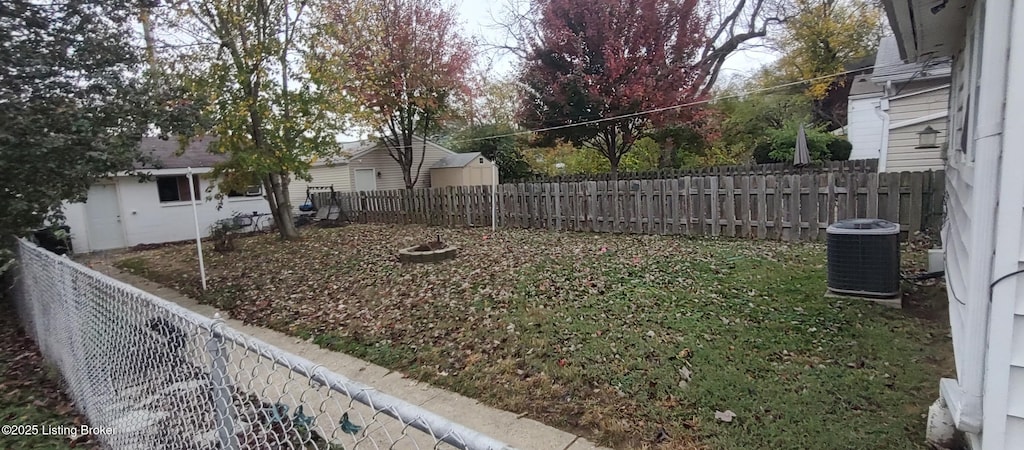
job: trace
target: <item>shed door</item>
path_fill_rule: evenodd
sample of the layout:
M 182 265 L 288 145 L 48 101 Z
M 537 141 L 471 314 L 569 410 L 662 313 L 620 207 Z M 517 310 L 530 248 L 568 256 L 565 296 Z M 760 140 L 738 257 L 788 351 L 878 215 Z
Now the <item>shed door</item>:
M 100 184 L 92 186 L 89 190 L 85 207 L 89 247 L 93 250 L 102 250 L 126 247 L 116 185 L 110 184 Z
M 376 169 L 355 169 L 355 191 L 372 191 L 376 190 L 376 175 L 375 177 Z

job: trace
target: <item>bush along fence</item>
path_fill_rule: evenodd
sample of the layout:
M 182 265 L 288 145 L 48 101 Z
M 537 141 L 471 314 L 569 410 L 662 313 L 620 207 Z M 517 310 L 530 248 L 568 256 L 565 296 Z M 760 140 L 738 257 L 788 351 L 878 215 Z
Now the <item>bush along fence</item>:
M 497 226 L 570 231 L 652 234 L 721 236 L 795 241 L 802 240 L 824 240 L 827 227 L 836 221 L 849 218 L 880 218 L 900 223 L 903 232 L 936 231 L 941 225 L 944 194 L 944 171 L 890 173 L 822 172 L 813 174 L 701 176 L 670 179 L 504 184 L 498 186 Z M 491 186 L 464 186 L 428 189 L 358 192 L 340 194 L 341 205 L 351 219 L 358 222 L 385 223 L 416 223 L 450 227 L 491 225 Z
M 878 171 L 878 159 L 814 162 L 808 166 L 796 167 L 789 163 L 756 164 L 748 165 L 717 166 L 705 168 L 683 169 L 670 169 L 653 171 L 633 172 L 623 172 L 618 174 L 618 180 L 639 180 L 680 178 L 686 176 L 752 175 L 812 174 L 826 172 L 858 172 L 869 173 Z M 537 177 L 515 181 L 529 183 L 550 182 L 611 181 L 611 175 L 607 174 L 580 174 L 544 177 Z
M 286 449 L 423 448 L 504 449 L 507 445 L 407 402 L 345 378 L 303 358 L 291 354 L 227 327 L 221 320 L 204 317 L 21 240 L 19 247 L 15 305 L 26 331 L 36 340 L 46 360 L 58 368 L 69 394 L 86 418 L 102 448 L 127 449 Z

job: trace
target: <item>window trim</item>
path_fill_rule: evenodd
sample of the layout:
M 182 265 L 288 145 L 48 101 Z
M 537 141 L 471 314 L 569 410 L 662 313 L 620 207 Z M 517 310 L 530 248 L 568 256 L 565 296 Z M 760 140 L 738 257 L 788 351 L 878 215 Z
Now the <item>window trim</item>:
M 256 199 L 262 199 L 264 195 L 263 185 L 253 184 L 246 187 L 246 191 L 240 193 L 236 191 L 229 191 L 223 194 L 226 198 L 232 201 L 240 201 Z M 256 188 L 256 192 L 252 192 L 252 188 Z

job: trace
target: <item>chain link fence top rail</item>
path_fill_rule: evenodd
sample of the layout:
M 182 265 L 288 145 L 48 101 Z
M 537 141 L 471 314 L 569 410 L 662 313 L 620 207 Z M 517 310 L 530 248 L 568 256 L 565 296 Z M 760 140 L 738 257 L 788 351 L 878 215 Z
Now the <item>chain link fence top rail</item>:
M 109 429 L 112 434 L 95 434 L 104 447 L 119 449 L 308 449 L 419 448 L 504 449 L 510 446 L 399 399 L 382 393 L 232 329 L 217 319 L 207 318 L 21 240 L 15 296 L 16 307 L 27 332 L 34 337 L 45 358 L 60 370 L 67 390 L 93 428 Z

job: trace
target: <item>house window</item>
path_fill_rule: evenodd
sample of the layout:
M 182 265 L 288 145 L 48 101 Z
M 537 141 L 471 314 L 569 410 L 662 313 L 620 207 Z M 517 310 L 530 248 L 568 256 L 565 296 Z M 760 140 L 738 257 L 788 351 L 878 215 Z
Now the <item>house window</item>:
M 160 202 L 170 202 L 187 201 L 190 196 L 190 190 L 188 182 L 188 176 L 183 175 L 177 176 L 164 176 L 156 178 L 158 193 Z M 199 200 L 200 191 L 198 175 L 192 175 L 192 181 L 195 193 L 194 200 Z
M 230 190 L 226 195 L 230 198 L 253 197 L 259 197 L 263 195 L 262 186 L 258 185 L 250 185 L 243 191 Z

